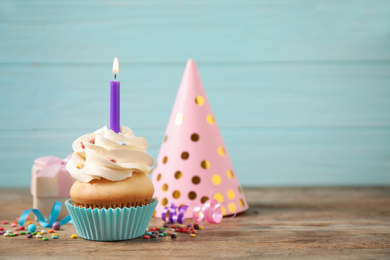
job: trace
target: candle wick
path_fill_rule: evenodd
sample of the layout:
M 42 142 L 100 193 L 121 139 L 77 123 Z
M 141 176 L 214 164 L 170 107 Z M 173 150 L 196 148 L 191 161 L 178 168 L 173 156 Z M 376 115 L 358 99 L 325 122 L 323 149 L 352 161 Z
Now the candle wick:
M 114 74 L 114 80 L 116 80 L 116 74 Z

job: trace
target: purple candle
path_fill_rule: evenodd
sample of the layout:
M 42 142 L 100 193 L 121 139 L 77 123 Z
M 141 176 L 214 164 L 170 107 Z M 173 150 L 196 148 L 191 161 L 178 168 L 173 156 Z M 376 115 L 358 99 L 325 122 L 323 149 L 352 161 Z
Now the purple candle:
M 115 133 L 119 133 L 120 131 L 120 82 L 116 80 L 116 75 L 119 71 L 119 65 L 117 57 L 115 57 L 113 64 L 113 69 L 114 79 L 115 80 L 110 82 L 110 129 L 114 131 Z

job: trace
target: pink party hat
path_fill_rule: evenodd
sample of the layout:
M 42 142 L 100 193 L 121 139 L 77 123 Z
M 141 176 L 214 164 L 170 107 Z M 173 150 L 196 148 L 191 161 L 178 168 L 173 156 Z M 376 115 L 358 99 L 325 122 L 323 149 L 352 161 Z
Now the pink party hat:
M 201 80 L 195 61 L 190 59 L 187 64 L 165 134 L 165 138 L 161 146 L 156 165 L 152 178 L 155 189 L 154 197 L 160 201 L 156 209 L 155 217 L 161 217 L 164 206 L 169 208 L 172 202 L 175 206 L 184 205 L 189 206 L 185 214 L 186 219 L 192 217 L 193 208 L 201 205 L 211 198 L 220 201 L 223 215 L 228 215 L 244 211 L 248 208 L 243 191 L 239 183 L 218 127 L 216 123 Z

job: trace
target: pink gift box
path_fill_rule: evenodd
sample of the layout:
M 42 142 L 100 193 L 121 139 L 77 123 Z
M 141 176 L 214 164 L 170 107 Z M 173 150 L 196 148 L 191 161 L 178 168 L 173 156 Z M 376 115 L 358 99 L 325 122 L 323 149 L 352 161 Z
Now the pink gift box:
M 30 191 L 33 196 L 33 208 L 38 209 L 46 219 L 49 215 L 55 201 L 59 201 L 63 203 L 70 197 L 69 194 L 70 189 L 74 181 L 73 179 L 65 167 L 67 162 L 71 158 L 71 153 L 66 159 L 62 159 L 52 156 L 41 157 L 36 159 L 32 168 L 31 183 Z M 69 214 L 64 206 L 61 210 L 59 217 L 60 219 Z

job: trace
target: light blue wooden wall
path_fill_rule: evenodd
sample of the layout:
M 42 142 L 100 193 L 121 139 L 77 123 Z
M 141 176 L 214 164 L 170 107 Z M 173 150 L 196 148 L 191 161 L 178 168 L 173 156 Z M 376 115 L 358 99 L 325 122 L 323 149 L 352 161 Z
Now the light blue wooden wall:
M 20 1 L 2 0 L 0 4 L 0 187 L 29 186 L 31 168 L 34 158 L 46 155 L 66 156 L 71 150 L 71 143 L 77 137 L 109 123 L 109 82 L 112 78 L 111 67 L 114 56 L 119 58 L 122 101 L 122 123 L 134 129 L 135 133 L 148 139 L 152 156 L 156 157 L 160 146 L 187 59 L 194 58 L 197 62 L 210 101 L 240 181 L 244 185 L 274 186 L 327 185 L 390 185 L 390 0 L 329 0 L 179 1 Z

